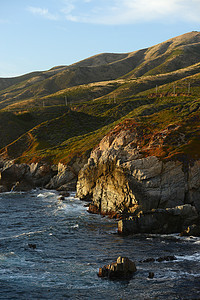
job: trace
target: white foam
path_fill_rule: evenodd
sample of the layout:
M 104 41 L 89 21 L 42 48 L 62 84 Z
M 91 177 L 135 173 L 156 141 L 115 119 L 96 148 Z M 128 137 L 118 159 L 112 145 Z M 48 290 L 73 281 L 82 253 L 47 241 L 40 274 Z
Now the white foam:
M 195 253 L 191 255 L 185 255 L 183 256 L 179 255 L 181 256 L 176 255 L 177 260 L 175 261 L 182 261 L 187 260 L 192 261 L 196 261 L 200 262 L 200 253 Z
M 76 229 L 74 228 L 79 228 L 79 224 L 76 224 L 72 226 L 70 227 L 73 228 Z
M 15 256 L 15 253 L 13 252 L 9 252 L 7 253 L 0 253 L 0 260 L 4 260 L 9 257 L 14 256 Z
M 37 197 L 40 198 L 46 198 L 52 196 L 56 196 L 56 193 L 55 192 L 45 191 L 43 192 L 38 194 Z
M 45 230 L 41 230 L 32 232 L 25 232 L 18 235 L 11 236 L 2 238 L 0 238 L 0 240 L 10 239 L 17 238 L 23 236 L 28 236 L 39 233 L 42 233 L 46 231 L 46 228 Z
M 164 273 L 158 273 L 154 275 L 156 276 L 152 279 L 158 281 L 167 280 L 171 280 L 169 281 L 176 279 L 176 280 L 181 278 L 194 277 L 199 277 L 200 275 L 200 273 L 193 273 L 177 271 L 169 270 L 170 269 L 166 270 L 166 268 Z
M 200 246 L 200 240 L 198 240 L 193 243 L 195 244 L 199 244 Z

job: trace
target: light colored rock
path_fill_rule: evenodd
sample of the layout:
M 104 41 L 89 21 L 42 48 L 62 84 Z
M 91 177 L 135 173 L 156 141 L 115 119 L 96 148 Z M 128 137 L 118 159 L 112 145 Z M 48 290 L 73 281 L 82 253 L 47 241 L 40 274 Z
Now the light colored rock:
M 71 190 L 75 191 L 76 189 L 76 185 L 79 171 L 83 168 L 87 161 L 87 157 L 76 157 L 72 159 L 68 165 L 63 164 L 59 163 L 57 167 L 57 174 L 51 178 L 50 182 L 46 185 L 46 188 L 51 189 L 56 189 L 60 191 L 65 190 Z M 93 160 L 91 157 L 90 159 L 91 163 Z
M 30 173 L 34 176 L 37 171 L 39 167 L 39 163 L 31 163 L 30 166 Z
M 54 189 L 56 189 L 73 180 L 76 176 L 70 168 L 70 167 L 67 166 L 63 164 L 59 163 L 58 166 L 58 174 L 56 175 L 52 178 L 47 186 L 47 188 Z
M 140 138 L 136 131 L 120 131 L 114 130 L 102 139 L 99 146 L 92 151 L 87 164 L 83 167 L 79 173 L 77 185 L 77 196 L 83 199 L 90 199 L 102 213 L 113 212 L 111 211 L 119 212 L 123 210 L 131 210 L 134 206 L 140 206 L 142 210 L 150 210 L 154 208 L 168 208 L 188 204 L 193 204 L 199 213 L 200 211 L 200 160 L 193 163 L 178 161 L 163 161 L 155 156 L 144 157 L 141 153 L 139 143 Z M 177 126 L 169 126 L 164 133 L 160 132 L 159 139 L 166 136 L 170 130 L 177 130 Z
M 117 262 L 107 265 L 99 269 L 98 277 L 107 277 L 110 279 L 127 279 L 131 277 L 137 270 L 135 263 L 128 258 L 126 257 L 120 257 L 122 256 L 118 257 Z

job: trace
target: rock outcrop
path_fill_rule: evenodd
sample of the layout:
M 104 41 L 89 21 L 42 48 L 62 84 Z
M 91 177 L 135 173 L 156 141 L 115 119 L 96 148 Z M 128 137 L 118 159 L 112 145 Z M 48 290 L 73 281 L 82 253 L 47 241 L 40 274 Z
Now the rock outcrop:
M 147 263 L 158 262 L 173 261 L 177 259 L 174 255 L 167 255 L 169 256 L 165 256 L 156 258 L 148 258 L 141 261 L 139 262 L 143 263 Z
M 106 277 L 110 279 L 129 279 L 137 270 L 137 269 L 134 262 L 133 262 L 129 259 L 127 257 L 123 257 L 119 256 L 117 260 L 117 262 L 107 265 L 99 269 L 98 277 Z
M 53 177 L 51 179 L 47 185 L 46 186 L 47 189 L 55 189 L 59 191 L 72 190 L 76 190 L 76 186 L 77 182 L 78 174 L 81 169 L 85 164 L 87 162 L 87 158 L 82 158 L 76 157 L 67 165 L 65 165 L 61 163 L 58 164 L 57 170 L 57 174 Z
M 33 187 L 40 187 L 44 188 L 49 182 L 54 175 L 57 174 L 58 170 L 57 166 L 55 165 L 51 165 L 48 163 L 43 162 L 39 162 L 37 163 L 33 163 L 29 166 L 30 170 L 30 175 L 33 183 Z
M 193 224 L 189 226 L 184 230 L 184 231 L 180 233 L 180 236 L 195 236 L 200 237 L 200 225 Z
M 127 213 L 137 217 L 139 212 L 142 215 L 137 219 L 149 223 L 152 218 L 155 224 L 159 223 L 160 217 L 165 219 L 170 216 L 176 219 L 169 209 L 187 204 L 194 207 L 195 211 L 200 212 L 200 160 L 195 160 L 191 161 L 183 158 L 169 159 L 160 159 L 158 153 L 159 149 L 164 149 L 165 143 L 177 143 L 178 146 L 184 139 L 183 134 L 179 132 L 179 126 L 171 125 L 161 132 L 154 135 L 150 134 L 146 140 L 144 136 L 145 129 L 136 124 L 132 124 L 126 128 L 118 126 L 106 136 L 102 140 L 97 148 L 92 151 L 87 163 L 79 173 L 77 188 L 77 194 L 78 198 L 92 201 L 92 208 L 102 214 L 115 212 L 123 214 Z M 163 211 L 157 211 L 149 213 L 153 209 L 163 209 Z M 172 231 L 167 226 L 166 231 Z M 146 227 L 141 230 L 146 232 Z
M 169 234 L 183 231 L 189 224 L 192 224 L 198 220 L 198 214 L 194 206 L 189 205 L 191 204 L 185 204 L 187 205 L 179 206 L 174 208 L 158 209 L 152 209 L 151 211 L 141 212 L 138 216 L 130 217 L 126 219 L 123 219 L 118 222 L 118 231 L 120 234 L 139 233 L 137 232 L 144 233 L 154 233 L 161 234 L 165 233 Z
M 86 159 L 77 158 L 72 160 L 69 165 L 65 165 L 60 163 L 57 165 L 50 165 L 49 163 L 43 162 L 33 163 L 29 165 L 24 163 L 22 164 L 16 164 L 12 161 L 7 161 L 1 164 L 0 173 L 0 192 L 13 191 L 28 191 L 34 188 L 39 187 L 50 189 L 55 189 L 59 191 L 67 191 L 76 189 L 76 184 L 79 170 L 81 169 L 86 162 Z
M 46 188 L 51 189 L 58 189 L 63 190 L 67 189 L 67 185 L 68 186 L 71 184 L 73 188 L 71 189 L 75 190 L 75 187 L 77 175 L 73 170 L 73 169 L 68 166 L 64 165 L 61 163 L 59 163 L 58 166 L 58 172 L 50 181 L 46 186 Z
M 0 184 L 2 188 L 1 189 L 2 192 L 13 190 L 15 189 L 18 190 L 20 185 L 21 185 L 21 190 L 23 191 L 28 189 L 28 187 L 32 188 L 33 184 L 33 183 L 30 171 L 30 167 L 26 164 L 15 164 L 11 161 L 7 161 L 2 167 L 1 169 L 0 176 Z M 23 181 L 23 186 L 22 184 Z

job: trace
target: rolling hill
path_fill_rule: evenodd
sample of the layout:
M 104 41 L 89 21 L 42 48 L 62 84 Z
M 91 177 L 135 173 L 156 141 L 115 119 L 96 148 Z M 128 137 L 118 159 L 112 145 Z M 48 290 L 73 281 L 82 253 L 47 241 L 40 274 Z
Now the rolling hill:
M 185 154 L 191 159 L 195 159 L 200 156 L 199 134 L 200 128 L 199 118 L 200 114 L 200 32 L 190 32 L 149 48 L 122 54 L 103 53 L 86 59 L 69 66 L 59 66 L 43 72 L 35 72 L 14 78 L 0 78 L 0 139 L 1 157 L 5 159 L 15 159 L 28 162 L 46 159 L 53 163 L 61 161 L 67 163 L 75 155 L 83 155 L 97 145 L 103 136 L 118 124 L 123 124 L 127 118 L 139 121 L 154 134 L 163 130 L 171 124 L 177 124 L 185 138 L 179 143 L 172 142 L 175 137 L 171 137 L 172 141 L 162 147 L 162 151 L 155 154 L 163 158 Z

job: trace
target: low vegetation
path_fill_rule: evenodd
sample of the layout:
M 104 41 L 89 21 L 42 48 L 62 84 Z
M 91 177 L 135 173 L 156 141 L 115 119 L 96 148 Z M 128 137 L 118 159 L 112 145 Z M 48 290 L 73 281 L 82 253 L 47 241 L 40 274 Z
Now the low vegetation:
M 87 155 L 99 142 L 103 137 L 115 128 L 131 130 L 140 130 L 141 144 L 145 155 L 156 155 L 163 159 L 187 159 L 191 160 L 199 158 L 200 153 L 200 65 L 196 40 L 200 38 L 200 33 L 190 33 L 190 40 L 188 35 L 174 39 L 143 51 L 124 55 L 118 61 L 116 56 L 109 56 L 110 63 L 106 65 L 105 61 L 106 53 L 102 58 L 101 65 L 101 56 L 88 59 L 88 66 L 86 60 L 70 68 L 64 67 L 58 67 L 46 72 L 33 73 L 33 77 L 29 74 L 21 78 L 7 82 L 2 83 L 0 78 L 0 140 L 0 153 L 2 158 L 13 159 L 19 162 L 29 162 L 43 160 L 47 160 L 52 163 L 62 162 L 67 163 L 75 156 Z M 96 79 L 101 78 L 102 66 L 108 68 L 107 81 L 99 81 Z M 134 61 L 136 56 L 142 60 L 130 70 L 130 65 L 125 68 L 127 61 Z M 98 76 L 93 78 L 87 77 L 88 67 L 93 75 L 94 69 L 99 72 Z M 190 55 L 188 63 L 180 61 L 186 58 Z M 77 84 L 78 80 L 77 74 L 79 74 L 81 84 Z M 118 73 L 119 65 L 124 71 Z M 85 71 L 85 84 L 83 75 Z M 110 68 L 113 68 L 114 76 Z M 170 131 L 172 127 L 177 129 Z M 94 60 L 95 65 L 91 66 Z M 154 146 L 149 147 L 149 143 Z

